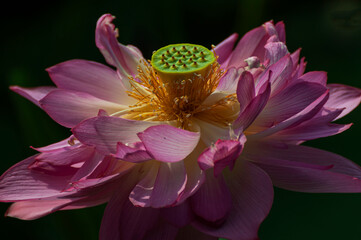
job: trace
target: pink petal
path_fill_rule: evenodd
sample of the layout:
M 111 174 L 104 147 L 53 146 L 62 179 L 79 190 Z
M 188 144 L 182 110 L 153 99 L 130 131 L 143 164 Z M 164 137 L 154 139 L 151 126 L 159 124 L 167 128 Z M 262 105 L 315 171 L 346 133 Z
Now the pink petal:
M 324 86 L 326 86 L 327 78 L 327 73 L 322 71 L 311 71 L 313 72 L 308 72 L 300 77 L 299 76 L 300 80 L 302 80 L 308 82 L 312 82 L 320 84 Z
M 338 155 L 325 151 L 304 146 L 292 145 L 285 144 L 278 146 L 274 144 L 257 142 L 246 146 L 250 148 L 243 154 L 246 158 L 256 162 L 263 169 L 269 174 L 275 186 L 295 191 L 308 192 L 361 192 L 361 168 L 350 161 Z M 318 168 L 310 166 L 310 164 L 317 164 L 323 166 L 330 166 L 325 168 Z
M 238 117 L 233 124 L 233 127 L 236 129 L 241 128 L 245 130 L 249 127 L 256 118 L 261 112 L 266 105 L 270 95 L 271 91 L 271 84 L 266 82 L 265 84 L 266 86 L 256 97 L 252 99 L 248 105 L 244 110 Z
M 117 111 L 121 110 L 125 108 L 125 106 L 109 102 L 95 97 L 86 93 L 67 90 L 54 90 L 39 102 L 44 109 L 55 121 L 64 126 L 69 128 L 73 127 L 85 119 L 93 117 L 97 115 L 100 109 L 104 109 L 109 113 L 113 113 Z
M 224 168 L 228 166 L 231 169 L 233 169 L 236 160 L 241 153 L 243 148 L 243 142 L 236 140 L 223 140 L 219 139 L 214 145 L 209 147 L 205 150 L 203 152 L 198 158 L 198 162 L 202 171 L 210 168 L 214 168 L 214 175 L 217 176 L 221 173 Z
M 217 60 L 222 66 L 222 63 L 226 62 L 226 61 L 229 57 L 231 54 L 235 43 L 238 38 L 238 34 L 236 33 L 234 33 L 217 45 L 214 49 L 215 52 L 218 56 L 218 60 Z
M 74 135 L 78 140 L 87 145 L 95 146 L 98 151 L 102 153 L 107 154 L 111 153 L 115 154 L 116 152 L 117 143 L 121 142 L 125 144 L 130 143 L 139 142 L 139 137 L 138 139 L 137 133 L 143 131 L 147 128 L 154 125 L 160 123 L 153 122 L 139 121 L 129 120 L 121 118 L 116 117 L 98 116 L 100 117 L 91 118 L 84 121 L 72 129 Z
M 343 112 L 334 120 L 336 120 L 348 114 L 349 113 L 358 106 L 361 100 L 361 90 L 357 88 L 352 87 L 340 84 L 328 84 L 327 86 L 330 90 L 330 97 L 328 101 L 326 102 L 325 107 L 330 108 L 340 108 L 340 109 L 344 108 Z
M 308 106 L 328 90 L 320 84 L 305 82 L 295 84 L 291 85 L 286 88 L 281 92 L 274 96 L 270 98 L 262 112 L 258 116 L 254 123 L 255 125 L 268 126 L 268 127 L 283 121 L 298 113 L 304 109 Z
M 275 26 L 275 28 L 277 32 L 278 37 L 280 41 L 285 43 L 286 39 L 285 32 L 285 26 L 283 21 L 279 21 L 281 22 L 277 22 Z
M 198 142 L 200 137 L 200 133 L 196 132 L 192 132 L 184 130 L 168 125 L 160 125 L 147 128 L 144 132 L 138 134 L 146 149 L 156 160 L 166 162 L 175 162 L 183 160 L 186 157 L 193 151 L 196 146 Z
M 251 73 L 247 71 L 243 72 L 238 82 L 237 87 L 237 98 L 241 108 L 240 111 L 241 113 L 245 108 L 255 96 L 255 83 L 253 77 Z
M 231 195 L 224 181 L 223 176 L 214 177 L 212 173 L 208 173 L 205 183 L 202 186 L 191 198 L 192 208 L 196 215 L 200 217 L 209 222 L 220 223 L 225 219 L 229 212 L 232 206 L 232 200 Z
M 29 170 L 28 166 L 34 162 L 37 155 L 35 155 L 16 164 L 6 171 L 0 178 L 0 201 L 7 202 L 11 202 L 21 200 L 25 200 L 36 199 L 61 195 L 61 191 L 66 187 L 71 176 L 57 176 L 46 174 L 42 172 L 33 170 Z
M 225 221 L 218 226 L 209 225 L 199 222 L 195 222 L 192 226 L 203 232 L 212 236 L 217 237 L 231 239 L 257 239 L 257 232 L 261 223 L 269 213 L 273 200 L 273 188 L 271 180 L 267 174 L 260 168 L 249 162 L 246 161 L 241 164 L 237 165 L 229 179 L 226 179 L 227 185 L 232 195 L 232 207 Z
M 268 36 L 266 31 L 264 27 L 260 25 L 260 27 L 254 29 L 245 34 L 241 39 L 235 48 L 228 64 L 228 68 L 233 67 L 237 68 L 242 67 L 244 67 L 246 64 L 243 60 L 251 56 L 258 56 L 254 54 L 255 52 L 259 51 L 259 48 L 263 48 L 266 42 Z M 261 57 L 263 58 L 263 54 Z
M 121 104 L 128 105 L 134 104 L 135 100 L 129 97 L 123 84 L 118 74 L 112 69 L 99 63 L 83 60 L 71 60 L 56 65 L 47 69 L 52 80 L 59 88 L 87 93 L 95 97 L 108 101 Z
M 148 207 L 158 208 L 171 206 L 177 202 L 177 200 L 183 191 L 187 180 L 186 175 L 184 164 L 182 161 L 177 163 L 160 163 L 159 167 L 155 166 L 152 166 L 147 175 L 139 182 L 130 195 L 130 199 L 135 206 Z
M 39 107 L 41 107 L 39 103 L 39 101 L 47 95 L 47 94 L 56 89 L 57 88 L 49 86 L 43 87 L 28 88 L 24 88 L 17 86 L 11 86 L 10 89 L 15 92 L 29 100 Z
M 137 67 L 139 64 L 139 55 L 134 52 L 133 48 L 129 48 L 121 44 L 119 44 L 117 40 L 118 32 L 112 22 L 115 17 L 109 14 L 105 14 L 97 21 L 96 34 L 96 44 L 104 56 L 107 62 L 112 65 L 116 67 L 123 77 L 131 76 L 135 76 L 137 73 Z

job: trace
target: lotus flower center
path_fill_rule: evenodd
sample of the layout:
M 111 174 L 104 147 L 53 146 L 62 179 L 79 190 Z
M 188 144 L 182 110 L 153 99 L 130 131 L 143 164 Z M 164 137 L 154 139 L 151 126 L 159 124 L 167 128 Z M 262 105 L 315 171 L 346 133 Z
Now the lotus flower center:
M 150 62 L 142 61 L 138 67 L 138 75 L 134 78 L 129 79 L 133 90 L 128 92 L 128 95 L 138 100 L 136 105 L 129 106 L 129 110 L 123 112 L 122 118 L 147 121 L 165 121 L 174 122 L 176 126 L 185 129 L 192 129 L 192 120 L 195 117 L 201 117 L 211 110 L 222 105 L 232 104 L 237 101 L 236 96 L 232 94 L 212 104 L 204 104 L 205 100 L 216 90 L 220 79 L 224 74 L 217 61 L 217 56 L 211 51 L 203 46 L 192 44 L 174 44 L 163 47 L 154 52 Z M 229 120 L 222 112 L 221 121 L 227 122 Z

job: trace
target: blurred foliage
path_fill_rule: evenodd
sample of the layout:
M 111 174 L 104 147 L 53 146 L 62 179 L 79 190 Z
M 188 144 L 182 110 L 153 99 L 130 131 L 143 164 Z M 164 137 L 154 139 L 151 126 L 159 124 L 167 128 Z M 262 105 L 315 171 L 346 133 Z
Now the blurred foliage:
M 189 42 L 208 46 L 216 44 L 235 31 L 242 35 L 247 31 L 271 19 L 275 21 L 283 20 L 286 24 L 287 44 L 291 52 L 302 46 L 302 54 L 308 62 L 307 70 L 322 70 L 328 72 L 329 82 L 347 84 L 361 88 L 361 78 L 359 74 L 361 49 L 361 4 L 357 1 L 300 1 L 294 2 L 283 0 L 267 1 L 263 0 L 197 1 L 186 0 L 178 1 L 123 1 L 105 0 L 99 1 L 89 0 L 73 1 L 65 0 L 43 2 L 29 1 L 21 4 L 15 1 L 3 8 L 2 21 L 2 34 L 0 47 L 2 56 L 0 91 L 3 99 L 1 123 L 3 157 L 0 163 L 0 172 L 4 171 L 12 165 L 34 153 L 28 146 L 42 146 L 61 140 L 69 135 L 70 131 L 56 124 L 45 113 L 29 102 L 7 89 L 11 85 L 19 85 L 28 87 L 52 84 L 44 69 L 63 61 L 76 58 L 96 61 L 106 63 L 94 43 L 94 30 L 97 19 L 104 13 L 111 13 L 117 17 L 115 23 L 119 29 L 119 41 L 125 44 L 131 44 L 140 48 L 146 58 L 150 58 L 152 51 L 170 43 Z M 361 194 L 307 194 L 275 189 L 274 205 L 268 217 L 260 227 L 260 238 L 265 240 L 332 239 L 361 239 Z M 0 218 L 1 239 L 34 239 L 38 240 L 59 239 L 97 239 L 104 206 L 80 210 L 58 212 L 35 221 L 22 221 L 10 218 Z M 307 143 L 309 145 L 335 152 L 361 164 L 360 154 L 361 112 L 360 108 L 339 121 L 343 123 L 355 122 L 352 129 L 340 135 Z M 0 207 L 0 212 L 5 212 L 9 204 L 2 203 Z

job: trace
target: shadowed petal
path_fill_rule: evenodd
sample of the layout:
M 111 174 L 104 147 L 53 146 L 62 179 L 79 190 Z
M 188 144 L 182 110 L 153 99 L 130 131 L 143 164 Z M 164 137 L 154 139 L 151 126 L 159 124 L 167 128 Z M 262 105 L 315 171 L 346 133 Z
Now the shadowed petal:
M 234 240 L 243 239 L 257 239 L 257 234 L 259 226 L 268 214 L 272 205 L 273 199 L 273 188 L 271 180 L 267 174 L 260 168 L 249 162 L 246 161 L 241 164 L 237 164 L 230 177 L 225 180 L 232 196 L 232 207 L 225 221 L 219 226 L 215 227 L 199 222 L 195 222 L 192 226 L 203 232 L 212 236 L 225 238 Z
M 159 210 L 152 208 L 145 208 L 135 207 L 128 199 L 128 194 L 133 185 L 132 180 L 126 179 L 119 187 L 120 191 L 116 192 L 110 200 L 105 210 L 102 221 L 100 232 L 100 240 L 113 240 L 126 239 L 143 240 L 146 233 L 154 227 L 155 227 L 158 222 L 159 216 Z
M 330 90 L 330 96 L 328 101 L 326 102 L 325 107 L 334 108 L 344 108 L 343 112 L 334 120 L 336 120 L 346 115 L 358 106 L 361 100 L 361 90 L 357 88 L 352 87 L 340 84 L 328 84 L 327 86 Z
M 224 181 L 223 176 L 214 177 L 212 173 L 208 171 L 206 175 L 206 181 L 201 187 L 190 199 L 192 208 L 195 214 L 207 221 L 216 223 L 225 220 L 232 206 L 232 200 L 231 195 Z

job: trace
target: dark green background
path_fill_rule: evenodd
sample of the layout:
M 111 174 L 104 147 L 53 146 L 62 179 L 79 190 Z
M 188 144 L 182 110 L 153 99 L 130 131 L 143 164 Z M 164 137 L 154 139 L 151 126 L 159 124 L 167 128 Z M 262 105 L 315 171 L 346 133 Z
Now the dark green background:
M 117 17 L 115 23 L 120 31 L 119 42 L 136 45 L 142 50 L 146 58 L 150 58 L 152 51 L 170 43 L 189 42 L 209 46 L 219 42 L 235 31 L 242 35 L 247 31 L 271 19 L 285 21 L 288 47 L 291 52 L 302 46 L 302 54 L 308 62 L 307 70 L 323 70 L 328 72 L 329 82 L 346 84 L 361 87 L 360 71 L 361 67 L 361 4 L 355 1 L 267 1 L 263 0 L 231 1 L 200 1 L 194 2 L 187 0 L 161 2 L 149 1 L 65 1 L 50 1 L 46 4 L 10 2 L 10 6 L 2 7 L 1 24 L 1 90 L 2 103 L 1 115 L 2 155 L 0 163 L 0 171 L 3 172 L 12 165 L 35 152 L 29 146 L 43 146 L 67 137 L 71 131 L 56 124 L 42 111 L 26 100 L 7 89 L 9 85 L 34 86 L 52 84 L 44 69 L 60 62 L 76 58 L 105 62 L 95 45 L 94 32 L 96 21 L 104 13 L 111 13 Z M 270 214 L 260 228 L 260 237 L 265 240 L 314 239 L 361 239 L 361 194 L 306 194 L 275 189 L 274 204 Z M 1 239 L 96 239 L 104 206 L 81 210 L 59 212 L 35 221 L 21 221 L 16 219 L 0 217 L 0 225 Z M 340 135 L 306 143 L 308 144 L 340 154 L 360 164 L 361 108 L 338 121 L 344 123 L 354 122 L 354 126 L 348 131 Z M 0 212 L 5 212 L 9 204 L 2 203 L 0 207 Z

